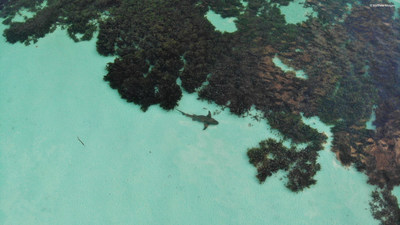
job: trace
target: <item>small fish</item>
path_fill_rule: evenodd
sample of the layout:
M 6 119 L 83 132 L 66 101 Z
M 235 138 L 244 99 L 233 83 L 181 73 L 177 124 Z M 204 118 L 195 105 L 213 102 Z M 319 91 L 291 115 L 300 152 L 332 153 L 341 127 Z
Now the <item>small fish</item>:
M 81 139 L 77 136 L 78 141 L 84 146 L 85 146 L 85 145 Z

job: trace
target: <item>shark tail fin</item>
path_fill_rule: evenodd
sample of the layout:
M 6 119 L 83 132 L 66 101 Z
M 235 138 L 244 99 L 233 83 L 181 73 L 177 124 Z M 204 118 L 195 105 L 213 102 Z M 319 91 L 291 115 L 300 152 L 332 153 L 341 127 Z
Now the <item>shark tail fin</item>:
M 180 112 L 184 115 L 186 115 L 186 113 L 182 112 L 182 111 L 178 109 L 176 110 Z

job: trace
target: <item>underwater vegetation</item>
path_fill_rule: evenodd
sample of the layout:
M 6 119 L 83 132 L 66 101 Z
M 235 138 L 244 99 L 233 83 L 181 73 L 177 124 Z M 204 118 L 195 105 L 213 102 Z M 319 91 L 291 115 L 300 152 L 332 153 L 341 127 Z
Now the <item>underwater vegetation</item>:
M 400 224 L 400 209 L 398 205 L 397 198 L 393 195 L 391 194 L 390 190 L 386 189 L 381 189 L 383 190 L 374 190 L 371 194 L 372 200 L 370 203 L 372 215 L 373 215 L 375 219 L 380 220 L 382 225 L 389 225 Z
M 260 142 L 259 147 L 248 149 L 247 154 L 249 158 L 249 162 L 254 165 L 257 169 L 258 174 L 256 176 L 262 184 L 268 177 L 280 170 L 288 171 L 287 178 L 288 180 L 285 186 L 293 192 L 297 192 L 316 183 L 316 179 L 312 179 L 320 169 L 320 165 L 317 163 L 318 151 L 322 150 L 327 138 L 326 135 L 319 133 L 318 131 L 303 123 L 300 115 L 293 114 L 282 112 L 270 112 L 267 118 L 269 123 L 272 128 L 278 129 L 285 138 L 290 138 L 294 144 L 307 143 L 307 146 L 303 149 L 296 149 L 295 147 L 287 148 L 282 145 L 282 142 L 277 142 L 271 138 Z
M 145 110 L 151 105 L 158 104 L 164 109 L 169 110 L 174 108 L 181 97 L 182 93 L 180 88 L 176 83 L 177 77 L 181 80 L 183 88 L 189 92 L 194 92 L 206 79 L 211 70 L 217 56 L 223 53 L 223 46 L 217 45 L 218 40 L 222 38 L 222 34 L 214 32 L 214 28 L 203 15 L 206 11 L 204 7 L 195 7 L 193 2 L 180 3 L 180 1 L 154 1 L 122 3 L 121 7 L 110 10 L 109 19 L 101 22 L 97 45 L 98 52 L 103 55 L 118 55 L 116 61 L 107 66 L 108 73 L 104 79 L 110 82 L 110 86 L 118 90 L 122 97 L 139 105 Z M 174 11 L 170 11 L 173 6 Z
M 397 44 L 399 40 L 399 19 L 393 20 L 393 9 L 389 8 L 377 9 L 364 5 L 354 4 L 350 15 L 345 14 L 336 24 L 325 24 L 315 19 L 310 19 L 301 25 L 303 31 L 299 35 L 298 41 L 302 43 L 298 51 L 278 54 L 286 64 L 296 68 L 301 68 L 308 74 L 309 78 L 306 82 L 304 93 L 307 104 L 303 104 L 300 110 L 306 116 L 317 115 L 326 123 L 334 125 L 333 131 L 334 137 L 332 149 L 344 165 L 354 164 L 356 168 L 367 173 L 370 184 L 377 184 L 382 187 L 387 184 L 389 188 L 398 185 L 399 177 L 395 171 L 398 171 L 398 162 L 394 160 L 399 151 L 396 137 L 399 133 L 398 120 L 395 116 L 400 107 L 399 100 L 399 48 Z M 379 114 L 375 123 L 377 127 L 376 131 L 366 129 L 365 124 L 372 111 L 373 103 L 378 105 Z
M 316 182 L 313 177 L 319 168 L 316 159 L 326 137 L 301 122 L 300 112 L 306 117 L 317 116 L 325 123 L 332 125 L 333 138 L 332 149 L 344 166 L 353 166 L 369 176 L 368 182 L 390 192 L 394 185 L 400 185 L 400 54 L 400 19 L 394 17 L 394 7 L 370 7 L 371 3 L 391 4 L 386 0 L 364 1 L 347 0 L 329 1 L 306 0 L 304 6 L 313 8 L 317 17 L 309 16 L 307 21 L 295 24 L 287 24 L 278 6 L 290 4 L 291 0 L 246 0 L 213 1 L 207 0 L 168 1 L 156 0 L 141 1 L 119 0 L 47 0 L 43 7 L 44 0 L 16 0 L 12 1 L 0 1 L 0 15 L 9 26 L 3 33 L 9 43 L 21 42 L 28 44 L 36 41 L 59 26 L 63 27 L 74 41 L 90 40 L 97 30 L 97 50 L 102 56 L 115 55 L 115 61 L 107 65 L 107 73 L 103 79 L 127 101 L 140 105 L 144 111 L 152 105 L 158 104 L 165 110 L 173 110 L 182 95 L 182 89 L 190 93 L 197 92 L 200 98 L 228 108 L 233 114 L 244 115 L 253 106 L 263 112 L 270 125 L 295 143 L 308 143 L 307 148 L 300 150 L 288 149 L 271 140 L 262 141 L 259 147 L 248 150 L 249 161 L 258 169 L 257 178 L 262 182 L 278 170 L 288 171 L 286 187 L 294 191 L 300 191 Z M 210 9 L 224 17 L 235 17 L 236 33 L 223 33 L 217 31 L 204 16 Z M 283 71 L 273 63 L 273 57 L 278 57 L 283 63 L 297 70 L 302 70 L 308 75 L 308 79 L 297 79 L 293 73 Z M 13 22 L 12 19 L 21 8 L 37 13 L 24 22 Z M 371 113 L 376 104 L 376 130 L 367 130 L 365 124 Z M 382 216 L 376 216 L 384 224 L 388 224 Z M 181 86 L 176 82 L 181 79 Z
M 316 162 L 318 155 L 318 151 L 322 149 L 322 145 L 317 142 L 313 142 L 304 149 L 298 150 L 293 147 L 289 149 L 283 146 L 281 142 L 277 142 L 272 139 L 270 139 L 259 142 L 259 147 L 249 149 L 247 153 L 250 163 L 254 165 L 257 169 L 257 177 L 260 183 L 264 183 L 265 179 L 280 170 L 288 171 L 287 178 L 288 180 L 285 186 L 293 192 L 298 192 L 316 183 L 316 180 L 313 178 L 316 172 L 320 170 L 320 165 Z
M 11 17 L 10 19 L 16 15 L 21 8 L 24 8 L 30 10 L 35 11 L 39 10 L 40 6 L 44 1 L 45 0 L 21 0 L 17 1 L 9 0 L 0 0 L 0 11 L 1 9 L 0 16 L 3 17 Z
M 43 37 L 48 33 L 54 31 L 57 24 L 67 29 L 69 35 L 74 41 L 85 40 L 90 40 L 97 28 L 96 21 L 109 6 L 119 4 L 119 0 L 90 0 L 86 1 L 72 0 L 73 1 L 65 0 L 48 0 L 46 7 L 42 8 L 39 6 L 44 2 L 39 0 L 38 1 L 13 1 L 3 9 L 0 15 L 3 17 L 9 17 L 5 21 L 11 26 L 5 30 L 4 35 L 9 43 L 23 42 L 28 45 L 31 41 L 36 42 L 39 38 Z M 19 7 L 26 8 L 37 13 L 33 18 L 28 19 L 24 22 L 11 22 L 9 18 L 14 17 Z M 82 34 L 83 36 L 79 39 L 76 34 Z M 37 3 L 32 6 L 33 2 Z
M 3 9 L 4 5 L 5 4 L 9 1 L 7 0 L 0 0 L 0 10 Z
M 239 16 L 240 12 L 244 10 L 244 7 L 240 0 L 203 0 L 203 4 L 207 5 L 210 9 L 219 14 L 224 18 L 229 17 L 234 17 Z
M 358 2 L 355 0 L 338 0 L 334 1 L 328 0 L 306 0 L 305 2 L 305 6 L 307 7 L 311 7 L 316 13 L 317 11 L 318 19 L 323 23 L 332 23 L 337 22 L 338 18 L 342 17 L 344 14 L 348 13 L 349 10 L 348 5 L 352 6 Z M 368 5 L 369 1 L 362 1 L 364 5 Z
M 327 136 L 318 132 L 318 131 L 303 123 L 301 116 L 298 114 L 294 114 L 283 112 L 271 112 L 266 116 L 268 121 L 268 122 L 271 127 L 278 130 L 283 134 L 285 138 L 290 138 L 294 144 L 303 143 L 313 141 L 322 143 L 326 141 Z

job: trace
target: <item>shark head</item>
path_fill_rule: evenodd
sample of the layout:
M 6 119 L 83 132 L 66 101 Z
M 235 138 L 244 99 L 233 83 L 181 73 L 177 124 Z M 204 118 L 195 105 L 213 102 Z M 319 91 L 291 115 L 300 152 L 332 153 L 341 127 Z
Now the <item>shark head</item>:
M 208 117 L 206 117 L 203 122 L 208 124 L 211 125 L 216 125 L 220 123 L 216 120 L 212 118 Z

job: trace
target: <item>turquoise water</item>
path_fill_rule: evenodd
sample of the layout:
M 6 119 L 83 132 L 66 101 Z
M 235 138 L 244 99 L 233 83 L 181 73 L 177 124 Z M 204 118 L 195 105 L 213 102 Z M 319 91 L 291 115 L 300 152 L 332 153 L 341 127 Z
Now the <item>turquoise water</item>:
M 248 2 L 246 1 L 240 0 L 241 4 L 245 7 L 249 6 L 248 5 Z
M 400 204 L 400 187 L 398 186 L 397 186 L 393 188 L 392 193 L 393 195 L 397 197 L 398 204 Z
M 18 14 L 16 14 L 14 18 L 13 17 L 12 22 L 24 22 L 26 19 L 31 18 L 37 13 L 30 12 L 24 9 L 23 9 L 21 10 L 20 10 Z
M 288 6 L 280 6 L 280 9 L 283 15 L 285 15 L 286 22 L 289 23 L 293 24 L 300 23 L 307 20 L 307 16 L 311 16 L 315 17 L 317 16 L 317 12 L 313 12 L 312 8 L 307 8 L 303 7 L 305 0 L 295 0 L 292 2 L 290 2 Z
M 351 168 L 347 169 L 340 165 L 327 145 L 325 150 L 320 152 L 319 162 L 322 168 L 316 177 L 318 184 L 298 194 L 291 193 L 284 186 L 283 173 L 278 173 L 261 185 L 255 179 L 256 169 L 247 162 L 246 149 L 269 137 L 278 139 L 280 135 L 270 129 L 265 120 L 258 122 L 248 118 L 238 118 L 226 110 L 213 117 L 221 123 L 202 131 L 203 125 L 192 121 L 175 111 L 166 112 L 154 105 L 144 114 L 137 106 L 125 102 L 101 78 L 106 73 L 104 65 L 114 59 L 99 56 L 96 52 L 95 41 L 76 43 L 69 39 L 65 31 L 58 29 L 33 45 L 27 46 L 20 44 L 12 45 L 5 43 L 4 37 L 0 37 L 0 155 L 0 224 L 11 225 L 51 225 L 168 224 L 312 224 L 378 224 L 369 213 L 368 201 L 372 187 L 366 184 L 367 177 Z M 195 95 L 185 93 L 177 108 L 190 113 L 207 114 L 207 109 L 213 112 L 220 109 L 216 105 L 197 100 Z M 304 119 L 306 123 L 329 135 L 329 128 L 316 118 Z M 85 147 L 78 141 L 77 136 L 84 142 Z M 0 33 L 5 26 L 0 25 Z
M 395 8 L 395 17 L 399 17 L 399 15 L 398 11 L 400 7 L 400 0 L 387 0 L 391 3 L 394 4 Z
M 238 19 L 234 17 L 221 18 L 223 17 L 221 15 L 216 13 L 212 10 L 209 10 L 205 15 L 206 17 L 215 28 L 218 31 L 222 32 L 226 32 L 231 33 L 237 31 L 237 29 L 236 25 L 234 21 Z
M 31 18 L 35 15 L 36 15 L 36 13 L 26 10 L 28 9 L 23 8 L 19 10 L 19 11 L 12 20 L 12 22 L 25 22 L 26 19 Z M 44 0 L 42 4 L 38 7 L 40 8 L 44 8 L 47 4 L 47 0 Z
M 377 106 L 375 105 L 374 105 L 370 118 L 366 123 L 366 128 L 369 129 L 375 130 L 376 128 L 376 127 L 373 123 L 376 119 L 376 117 L 375 110 Z
M 288 66 L 281 61 L 276 55 L 273 59 L 274 64 L 278 67 L 282 69 L 284 72 L 288 72 L 290 71 L 294 72 L 296 77 L 302 79 L 308 79 L 308 77 L 303 70 L 296 70 L 293 68 L 289 66 Z

